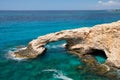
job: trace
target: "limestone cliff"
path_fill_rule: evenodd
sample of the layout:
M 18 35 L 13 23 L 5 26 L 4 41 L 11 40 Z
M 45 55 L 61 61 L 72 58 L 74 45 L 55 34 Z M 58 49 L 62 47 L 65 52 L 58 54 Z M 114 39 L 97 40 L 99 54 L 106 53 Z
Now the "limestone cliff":
M 38 37 L 38 38 L 32 41 L 28 44 L 27 48 L 26 48 L 13 52 L 15 53 L 10 54 L 15 57 L 24 58 L 34 58 L 41 54 L 45 51 L 45 49 L 44 47 L 47 43 L 56 41 L 61 40 L 66 40 L 67 43 L 66 48 L 67 50 L 80 56 L 92 52 L 93 49 L 96 49 L 104 51 L 107 57 L 106 63 L 110 63 L 112 67 L 113 66 L 116 66 L 114 67 L 120 68 L 120 21 L 116 21 L 118 22 L 113 22 L 113 23 L 97 25 L 93 27 L 89 28 L 83 28 L 68 30 L 61 31 L 59 32 L 53 33 Z

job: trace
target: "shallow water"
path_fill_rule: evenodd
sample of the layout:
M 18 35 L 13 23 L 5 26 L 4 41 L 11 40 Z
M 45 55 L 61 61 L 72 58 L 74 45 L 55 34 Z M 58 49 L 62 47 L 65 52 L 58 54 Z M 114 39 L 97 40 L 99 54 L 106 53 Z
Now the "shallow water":
M 77 56 L 69 54 L 68 53 L 62 46 L 65 42 L 66 41 L 61 41 L 52 43 L 47 45 L 46 48 L 48 48 L 48 49 L 44 55 L 42 55 L 35 59 L 29 60 L 13 60 L 7 57 L 6 55 L 9 51 L 13 51 L 17 49 L 16 47 L 20 45 L 27 46 L 27 43 L 32 40 L 38 37 L 39 36 L 49 33 L 67 29 L 71 29 L 85 27 L 90 27 L 97 24 L 106 23 L 116 21 L 120 19 L 120 13 L 116 12 L 116 13 L 105 11 L 0 11 L 0 80 L 102 80 L 107 80 L 109 79 L 90 73 L 87 69 L 87 68 L 80 70 L 76 68 L 80 65 L 84 66 L 84 65 Z M 96 57 L 101 63 L 105 60 L 103 57 L 98 56 Z

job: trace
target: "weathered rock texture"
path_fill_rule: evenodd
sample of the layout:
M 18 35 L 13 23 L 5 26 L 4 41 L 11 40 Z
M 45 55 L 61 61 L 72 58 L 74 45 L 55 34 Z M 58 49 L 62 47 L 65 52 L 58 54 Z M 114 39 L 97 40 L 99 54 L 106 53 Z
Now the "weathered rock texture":
M 109 63 L 109 65 L 119 68 L 120 68 L 120 21 L 116 21 L 118 22 L 113 22 L 113 23 L 97 25 L 93 27 L 89 28 L 83 28 L 70 30 L 66 30 L 54 33 L 53 33 L 38 37 L 38 38 L 32 41 L 28 44 L 27 48 L 22 49 L 17 51 L 12 54 L 13 55 L 16 57 L 23 58 L 34 58 L 41 54 L 45 51 L 45 49 L 44 47 L 47 43 L 56 41 L 61 40 L 66 40 L 67 43 L 66 48 L 67 50 L 80 56 L 92 52 L 92 50 L 96 49 L 99 50 L 103 50 L 105 53 L 107 57 L 106 63 Z

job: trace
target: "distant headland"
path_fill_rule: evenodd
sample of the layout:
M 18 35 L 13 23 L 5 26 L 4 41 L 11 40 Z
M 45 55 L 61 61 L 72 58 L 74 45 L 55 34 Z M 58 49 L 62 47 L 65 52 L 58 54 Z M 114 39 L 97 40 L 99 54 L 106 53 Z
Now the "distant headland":
M 112 9 L 110 10 L 107 11 L 116 12 L 120 12 L 120 9 Z

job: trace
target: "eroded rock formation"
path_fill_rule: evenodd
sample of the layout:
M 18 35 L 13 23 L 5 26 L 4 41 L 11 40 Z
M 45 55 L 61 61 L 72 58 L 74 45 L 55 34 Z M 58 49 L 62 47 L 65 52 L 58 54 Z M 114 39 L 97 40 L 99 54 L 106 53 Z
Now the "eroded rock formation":
M 41 54 L 45 51 L 45 49 L 44 47 L 47 43 L 56 41 L 61 40 L 66 40 L 67 43 L 66 48 L 69 50 L 67 51 L 77 52 L 81 53 L 77 55 L 80 55 L 88 53 L 94 49 L 103 50 L 105 53 L 107 57 L 107 62 L 112 63 L 112 65 L 116 66 L 116 67 L 120 68 L 120 21 L 116 21 L 118 22 L 113 22 L 113 23 L 97 25 L 91 28 L 83 28 L 68 30 L 61 31 L 59 32 L 53 33 L 38 37 L 38 38 L 32 41 L 28 44 L 27 48 L 22 49 L 12 54 L 16 57 L 27 58 L 34 58 Z
M 82 58 L 83 62 L 88 63 L 90 63 L 86 61 L 88 60 L 92 62 L 91 63 L 87 65 L 93 66 L 97 65 L 99 66 L 98 70 L 102 69 L 103 73 L 111 70 L 109 68 L 108 66 L 119 68 L 120 68 L 120 21 L 116 21 L 118 22 L 115 22 L 107 24 L 96 25 L 96 26 L 89 28 L 83 28 L 68 30 L 61 31 L 59 32 L 53 33 L 38 37 L 38 38 L 30 42 L 26 48 L 13 52 L 15 53 L 10 54 L 15 57 L 24 58 L 34 58 L 41 54 L 45 51 L 45 47 L 44 46 L 50 42 L 52 42 L 60 40 L 66 40 L 67 43 L 66 48 L 68 51 L 77 55 L 81 58 Z M 85 55 L 91 52 L 96 49 L 104 51 L 107 57 L 107 59 L 104 64 L 105 65 L 99 65 L 92 56 L 87 55 L 87 59 Z M 104 68 L 106 70 L 103 70 L 103 66 Z M 93 58 L 93 62 L 92 60 Z M 85 57 L 82 57 L 83 56 Z M 92 58 L 89 58 L 90 57 Z

